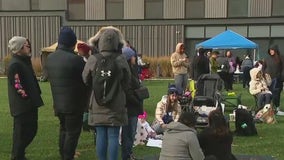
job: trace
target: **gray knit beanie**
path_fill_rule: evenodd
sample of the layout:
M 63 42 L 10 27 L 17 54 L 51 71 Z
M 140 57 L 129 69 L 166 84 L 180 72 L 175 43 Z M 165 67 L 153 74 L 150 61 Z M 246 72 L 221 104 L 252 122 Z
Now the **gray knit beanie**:
M 9 42 L 8 46 L 12 53 L 16 53 L 19 52 L 26 42 L 27 40 L 27 38 L 19 36 L 16 36 L 12 37 L 9 41 Z

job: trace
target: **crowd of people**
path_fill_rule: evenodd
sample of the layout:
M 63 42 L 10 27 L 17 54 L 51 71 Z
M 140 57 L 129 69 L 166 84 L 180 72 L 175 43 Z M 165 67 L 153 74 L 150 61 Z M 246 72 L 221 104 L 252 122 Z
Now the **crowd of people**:
M 233 56 L 232 52 L 227 50 L 223 57 L 216 51 L 210 52 L 200 47 L 196 56 L 191 60 L 185 52 L 185 47 L 183 43 L 178 43 L 175 50 L 170 59 L 174 76 L 175 83 L 168 86 L 168 91 L 157 104 L 153 123 L 149 124 L 146 119 L 147 114 L 143 108 L 143 99 L 139 98 L 137 91 L 142 85 L 139 76 L 141 68 L 138 67 L 144 65 L 134 48 L 124 40 L 123 35 L 118 28 L 110 26 L 101 28 L 87 43 L 81 43 L 77 45 L 78 55 L 74 51 L 77 41 L 77 37 L 72 29 L 68 27 L 61 27 L 58 39 L 58 46 L 55 52 L 48 56 L 46 65 L 52 93 L 54 112 L 59 122 L 59 139 L 58 143 L 59 153 L 62 160 L 73 160 L 76 155 L 76 148 L 82 130 L 84 115 L 87 115 L 87 124 L 94 132 L 97 158 L 101 160 L 112 159 L 119 159 L 119 139 L 121 139 L 121 160 L 137 159 L 133 153 L 133 145 L 143 144 L 150 137 L 155 137 L 160 134 L 164 135 L 160 159 L 225 160 L 235 160 L 230 147 L 234 139 L 221 111 L 217 110 L 213 111 L 209 114 L 209 126 L 199 133 L 195 130 L 196 118 L 194 114 L 189 112 L 182 112 L 178 98 L 187 91 L 189 77 L 197 82 L 199 76 L 206 73 L 219 74 L 224 81 L 226 90 L 233 90 L 233 76 L 237 66 L 237 58 Z M 37 133 L 38 119 L 38 108 L 44 105 L 41 96 L 41 91 L 33 70 L 30 57 L 31 44 L 26 37 L 14 36 L 9 41 L 9 48 L 12 53 L 12 58 L 9 64 L 8 75 L 8 90 L 10 110 L 14 120 L 13 137 L 13 143 L 11 155 L 11 160 L 27 160 L 25 153 L 27 147 L 32 141 Z M 270 56 L 254 65 L 248 54 L 240 65 L 243 73 L 243 88 L 249 87 L 250 93 L 256 97 L 259 109 L 272 101 L 279 114 L 280 94 L 283 88 L 284 72 L 282 65 L 283 60 L 277 48 L 273 47 L 268 52 Z M 146 134 L 143 136 L 136 136 L 137 131 Z

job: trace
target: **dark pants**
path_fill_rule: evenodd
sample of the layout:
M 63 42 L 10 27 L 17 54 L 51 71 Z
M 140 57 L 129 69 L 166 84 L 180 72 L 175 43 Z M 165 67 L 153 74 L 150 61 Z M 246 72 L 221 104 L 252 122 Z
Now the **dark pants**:
M 27 146 L 31 143 L 35 136 L 37 132 L 38 124 L 38 109 L 36 108 L 32 110 L 23 114 L 14 117 L 13 139 L 12 150 L 12 155 L 11 159 L 14 160 L 25 160 L 25 150 Z
M 274 107 L 279 107 L 280 105 L 280 97 L 283 87 L 283 83 L 279 80 L 281 79 L 275 78 L 273 79 L 272 80 L 272 84 L 271 82 L 270 88 L 269 88 L 272 93 L 272 100 Z
M 58 117 L 60 121 L 59 141 L 59 150 L 61 157 L 62 160 L 73 160 L 74 158 L 75 152 L 78 142 L 79 137 L 81 132 L 82 125 L 82 121 L 83 115 L 81 114 L 64 114 L 60 113 L 59 112 Z
M 218 73 L 220 77 L 223 81 L 224 83 L 224 87 L 226 91 L 227 89 L 227 92 L 230 88 L 230 80 L 229 73 L 227 72 L 220 72 Z
M 272 96 L 271 94 L 267 93 L 261 93 L 256 95 L 257 97 L 257 104 L 258 110 L 262 109 L 264 106 L 264 105 L 269 104 L 270 104 Z
M 132 150 L 134 142 L 134 140 L 136 133 L 137 123 L 138 119 L 137 116 L 132 116 L 128 117 L 128 125 L 122 127 L 122 160 L 126 160 L 129 159 L 131 154 L 132 154 Z
M 249 87 L 249 83 L 251 79 L 250 74 L 250 69 L 252 68 L 246 67 L 243 69 L 243 88 L 248 87 Z

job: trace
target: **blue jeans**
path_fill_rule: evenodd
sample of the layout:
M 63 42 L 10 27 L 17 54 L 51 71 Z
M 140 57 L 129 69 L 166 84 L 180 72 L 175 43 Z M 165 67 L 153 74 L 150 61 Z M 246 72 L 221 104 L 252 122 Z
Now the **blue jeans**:
M 107 160 L 107 155 L 109 160 L 118 160 L 119 136 L 119 134 L 120 126 L 96 126 L 96 152 L 99 160 Z
M 177 88 L 179 95 L 182 95 L 186 88 L 188 83 L 188 75 L 186 74 L 179 74 L 174 76 L 176 88 Z
M 137 123 L 138 119 L 137 116 L 131 116 L 133 117 L 128 117 L 128 125 L 126 125 L 122 127 L 122 146 L 121 144 L 122 150 L 122 160 L 126 160 L 131 157 L 130 156 L 132 153 L 132 151 L 134 140 L 136 133 Z

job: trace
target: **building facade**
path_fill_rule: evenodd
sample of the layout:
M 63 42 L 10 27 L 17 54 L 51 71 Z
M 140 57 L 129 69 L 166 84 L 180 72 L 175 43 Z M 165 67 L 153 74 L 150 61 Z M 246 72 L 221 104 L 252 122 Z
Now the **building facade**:
M 225 30 L 230 29 L 242 35 L 259 44 L 259 58 L 265 57 L 269 45 L 274 44 L 278 44 L 284 55 L 284 15 L 284 0 L 47 0 L 22 0 L 19 4 L 19 0 L 0 0 L 0 44 L 1 60 L 8 53 L 7 42 L 14 35 L 21 35 L 29 38 L 32 42 L 33 56 L 38 58 L 41 48 L 48 46 L 57 41 L 57 37 L 61 26 L 69 26 L 73 28 L 79 40 L 87 41 L 89 37 L 95 34 L 101 26 L 112 25 L 118 27 L 139 53 L 149 56 L 157 57 L 170 55 L 175 49 L 177 42 L 184 42 L 189 56 L 194 54 L 195 44 L 212 37 Z

